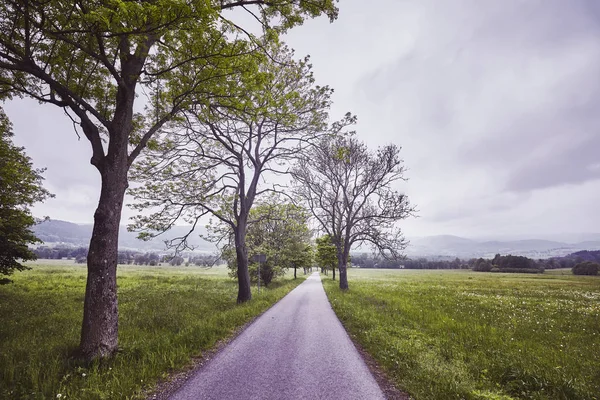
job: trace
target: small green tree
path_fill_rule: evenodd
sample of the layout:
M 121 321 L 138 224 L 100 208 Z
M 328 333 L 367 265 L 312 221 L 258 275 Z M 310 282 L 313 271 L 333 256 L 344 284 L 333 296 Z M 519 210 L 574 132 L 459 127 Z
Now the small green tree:
M 246 243 L 249 260 L 253 260 L 258 254 L 266 254 L 266 262 L 262 263 L 260 267 L 261 283 L 267 285 L 274 279 L 285 274 L 286 269 L 293 268 L 295 277 L 297 268 L 304 268 L 310 266 L 312 259 L 312 249 L 310 243 L 310 231 L 307 224 L 308 217 L 306 211 L 295 205 L 288 203 L 281 203 L 271 198 L 268 202 L 257 205 L 250 211 L 249 224 L 246 236 Z M 231 277 L 237 276 L 237 257 L 232 243 L 225 247 L 224 257 L 228 262 Z M 254 261 L 249 267 L 251 281 L 256 283 L 258 276 L 258 264 Z
M 333 280 L 335 280 L 335 267 L 337 263 L 337 257 L 336 248 L 332 240 L 330 235 L 325 235 L 316 239 L 316 257 L 317 262 L 321 268 L 326 271 L 330 269 L 333 271 Z
M 42 170 L 33 168 L 31 160 L 24 152 L 24 148 L 15 146 L 12 141 L 13 132 L 11 123 L 0 106 L 0 274 L 8 275 L 16 270 L 20 271 L 27 268 L 21 262 L 36 259 L 36 255 L 28 248 L 28 244 L 41 242 L 30 229 L 36 222 L 29 209 L 34 203 L 41 201 L 52 195 L 42 187 Z
M 297 231 L 290 231 L 290 234 L 294 235 L 300 233 L 299 237 L 291 238 L 284 243 L 284 248 L 280 254 L 283 258 L 282 263 L 287 266 L 287 268 L 294 268 L 294 279 L 297 279 L 297 269 L 301 267 L 304 271 L 312 265 L 313 257 L 313 250 L 312 245 L 308 242 L 310 238 L 308 234 L 308 228 L 305 235 Z M 302 223 L 303 227 L 301 229 L 306 227 L 306 223 Z

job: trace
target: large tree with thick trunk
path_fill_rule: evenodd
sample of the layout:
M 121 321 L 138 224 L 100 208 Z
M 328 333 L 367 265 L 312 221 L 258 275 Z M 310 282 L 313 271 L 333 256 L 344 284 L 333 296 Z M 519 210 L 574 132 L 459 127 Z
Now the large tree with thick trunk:
M 294 192 L 312 213 L 320 228 L 328 235 L 335 246 L 339 275 L 340 289 L 348 289 L 347 266 L 351 247 L 356 244 L 368 243 L 384 257 L 399 258 L 406 243 L 401 231 L 397 226 L 397 222 L 413 214 L 415 210 L 410 204 L 406 195 L 396 190 L 395 184 L 405 179 L 403 163 L 399 156 L 400 148 L 393 144 L 382 147 L 374 152 L 369 150 L 366 145 L 350 133 L 325 138 L 316 146 L 302 156 L 292 171 L 294 182 Z M 352 124 L 355 119 L 348 115 L 344 125 Z
M 315 85 L 308 59 L 294 60 L 292 51 L 281 45 L 275 45 L 267 50 L 271 55 L 271 60 L 261 65 L 256 72 L 242 74 L 232 79 L 232 96 L 194 105 L 183 112 L 184 120 L 161 133 L 155 150 L 148 151 L 134 170 L 133 178 L 142 185 L 131 192 L 138 200 L 134 208 L 155 210 L 152 214 L 138 216 L 132 229 L 142 230 L 144 236 L 153 237 L 167 230 L 178 220 L 183 220 L 192 225 L 192 231 L 173 244 L 177 248 L 187 248 L 187 239 L 201 218 L 208 214 L 215 218 L 231 232 L 236 255 L 238 286 L 238 302 L 245 302 L 251 299 L 246 238 L 250 212 L 258 197 L 265 193 L 277 191 L 276 187 L 264 184 L 265 174 L 286 174 L 288 165 L 304 147 L 319 140 L 326 130 L 331 89 Z
M 62 108 L 91 145 L 92 153 L 91 162 L 101 175 L 100 199 L 94 217 L 94 225 L 88 256 L 88 271 L 80 349 L 86 359 L 109 356 L 117 349 L 118 324 L 116 278 L 118 235 L 124 195 L 127 188 L 129 168 L 158 131 L 191 103 L 230 95 L 229 81 L 222 78 L 253 70 L 264 55 L 262 42 L 228 19 L 225 11 L 236 8 L 250 12 L 265 30 L 265 36 L 275 42 L 279 33 L 303 22 L 304 18 L 326 14 L 333 20 L 338 14 L 333 0 L 315 2 L 280 0 L 137 0 L 3 0 L 0 4 L 0 94 L 7 96 L 27 96 Z

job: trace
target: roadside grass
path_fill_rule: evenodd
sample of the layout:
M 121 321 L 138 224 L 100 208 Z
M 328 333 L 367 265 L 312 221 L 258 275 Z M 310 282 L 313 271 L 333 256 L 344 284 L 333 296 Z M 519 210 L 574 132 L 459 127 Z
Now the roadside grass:
M 404 390 L 416 399 L 485 399 L 503 400 L 516 399 L 544 399 L 587 400 L 600 399 L 600 277 L 585 277 L 566 275 L 566 271 L 543 275 L 488 273 L 464 271 L 365 270 L 351 269 L 348 274 L 350 290 L 342 293 L 335 282 L 324 278 L 324 285 L 333 308 L 352 337 L 370 353 L 400 389 Z
M 228 278 L 226 268 L 120 266 L 118 276 L 118 289 L 120 318 L 119 333 L 120 352 L 113 360 L 85 366 L 71 357 L 78 344 L 81 322 L 86 274 L 85 266 L 50 265 L 34 264 L 32 270 L 18 273 L 11 277 L 15 283 L 0 286 L 0 399 L 127 399 L 142 398 L 144 390 L 152 388 L 159 379 L 188 365 L 193 357 L 212 347 L 221 339 L 231 336 L 235 330 L 266 310 L 304 280 L 303 276 L 294 281 L 293 274 L 273 283 L 258 296 L 254 288 L 252 301 L 241 305 L 236 304 L 237 282 Z

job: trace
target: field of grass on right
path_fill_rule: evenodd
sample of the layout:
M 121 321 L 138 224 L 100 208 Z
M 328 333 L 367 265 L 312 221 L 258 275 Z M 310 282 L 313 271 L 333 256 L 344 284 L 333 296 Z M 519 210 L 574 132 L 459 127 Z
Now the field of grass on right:
M 491 399 L 498 400 L 521 399 L 600 399 L 600 277 L 587 277 L 567 275 L 565 270 L 543 275 L 487 273 L 460 271 L 372 270 L 350 269 L 348 274 L 350 290 L 342 293 L 336 283 L 324 277 L 324 285 L 333 308 L 353 338 L 374 357 L 398 387 L 417 399 Z

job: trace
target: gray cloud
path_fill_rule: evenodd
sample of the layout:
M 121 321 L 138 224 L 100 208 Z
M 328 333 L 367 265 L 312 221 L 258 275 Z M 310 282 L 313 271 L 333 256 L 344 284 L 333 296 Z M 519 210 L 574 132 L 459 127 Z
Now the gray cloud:
M 317 77 L 339 68 L 341 72 L 331 79 L 345 82 L 344 95 L 336 98 L 339 104 L 356 110 L 361 121 L 358 130 L 373 145 L 393 141 L 402 145 L 411 180 L 406 189 L 421 211 L 421 218 L 405 223 L 408 234 L 457 233 L 469 235 L 502 231 L 522 233 L 527 229 L 532 233 L 549 230 L 594 230 L 598 222 L 593 202 L 600 194 L 599 169 L 600 113 L 596 112 L 600 97 L 600 17 L 598 3 L 581 1 L 464 1 L 385 2 L 373 33 L 368 29 L 360 30 L 372 16 L 360 16 L 360 3 L 352 2 L 342 9 L 340 22 L 352 43 L 359 43 L 356 49 L 331 50 L 329 55 L 315 54 L 315 67 L 327 62 L 327 70 L 317 68 Z M 372 43 L 365 48 L 358 36 L 371 37 Z M 582 207 L 576 212 L 569 206 L 575 202 Z M 343 68 L 351 60 L 351 73 Z M 361 54 L 379 54 L 358 59 Z

